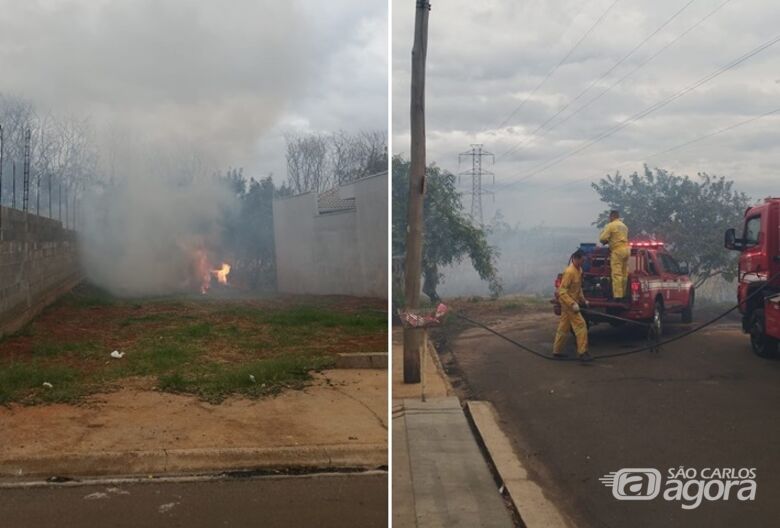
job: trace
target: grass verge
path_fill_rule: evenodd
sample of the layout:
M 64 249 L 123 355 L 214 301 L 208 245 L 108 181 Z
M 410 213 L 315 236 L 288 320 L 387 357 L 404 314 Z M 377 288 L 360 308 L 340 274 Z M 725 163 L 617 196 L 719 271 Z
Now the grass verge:
M 185 296 L 122 299 L 88 284 L 65 296 L 45 311 L 21 332 L 4 338 L 0 344 L 0 404 L 21 403 L 73 402 L 86 395 L 123 386 L 131 377 L 133 386 L 154 386 L 164 391 L 193 394 L 210 401 L 220 401 L 232 394 L 258 397 L 305 385 L 312 372 L 334 365 L 336 353 L 386 350 L 386 316 L 379 307 L 381 301 L 335 297 L 292 297 L 236 300 Z M 115 349 L 125 354 L 120 360 L 109 356 Z
M 78 370 L 63 366 L 45 365 L 35 361 L 28 363 L 14 363 L 0 369 L 0 404 L 6 404 L 17 401 L 23 401 L 27 403 L 57 403 L 72 402 L 77 400 L 84 395 L 86 387 L 81 383 Z
M 332 357 L 312 356 L 285 356 L 254 361 L 236 365 L 220 364 L 211 364 L 195 369 L 179 369 L 159 377 L 159 389 L 171 392 L 195 394 L 210 402 L 220 402 L 233 393 L 251 397 L 257 397 L 277 393 L 286 388 L 301 388 L 306 381 L 310 380 L 312 371 L 319 371 L 334 366 L 335 361 Z

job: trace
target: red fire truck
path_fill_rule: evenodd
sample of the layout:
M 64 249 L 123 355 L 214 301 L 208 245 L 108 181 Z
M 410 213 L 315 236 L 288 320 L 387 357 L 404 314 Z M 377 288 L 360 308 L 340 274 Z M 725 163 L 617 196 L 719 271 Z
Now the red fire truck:
M 665 316 L 671 313 L 679 313 L 683 322 L 688 323 L 693 320 L 694 288 L 688 274 L 687 266 L 676 261 L 660 242 L 632 242 L 628 268 L 629 273 L 628 284 L 630 295 L 625 299 L 613 299 L 612 294 L 609 249 L 605 247 L 598 248 L 593 244 L 580 244 L 587 257 L 583 265 L 583 292 L 589 303 L 589 311 L 584 316 L 589 325 L 601 322 L 608 322 L 616 326 L 622 324 L 608 315 L 632 320 L 653 323 L 658 335 L 662 335 Z M 555 282 L 554 312 L 560 316 L 560 305 L 558 301 L 558 289 L 561 279 L 560 273 Z
M 736 237 L 736 230 L 732 228 L 725 232 L 725 248 L 740 251 L 738 273 L 738 298 L 743 330 L 750 335 L 751 345 L 755 353 L 764 357 L 776 355 L 780 339 L 780 198 L 766 198 L 764 202 L 746 210 L 740 238 Z

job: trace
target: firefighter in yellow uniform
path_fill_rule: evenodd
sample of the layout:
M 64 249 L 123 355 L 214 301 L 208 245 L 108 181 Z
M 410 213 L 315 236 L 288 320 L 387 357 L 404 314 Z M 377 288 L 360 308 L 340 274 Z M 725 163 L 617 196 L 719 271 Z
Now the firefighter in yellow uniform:
M 609 216 L 609 222 L 604 228 L 599 237 L 601 244 L 608 244 L 610 251 L 610 260 L 612 291 L 614 299 L 621 299 L 625 297 L 628 274 L 628 261 L 630 254 L 630 248 L 628 238 L 628 228 L 620 219 L 619 211 L 613 210 Z
M 558 291 L 558 297 L 561 307 L 561 314 L 559 323 L 556 333 L 553 348 L 553 356 L 562 357 L 562 352 L 567 340 L 569 332 L 573 330 L 576 340 L 578 357 L 583 361 L 589 361 L 593 359 L 588 352 L 588 330 L 587 325 L 580 311 L 580 305 L 588 306 L 582 290 L 582 264 L 585 256 L 583 250 L 577 250 L 571 257 L 571 263 L 564 271 Z

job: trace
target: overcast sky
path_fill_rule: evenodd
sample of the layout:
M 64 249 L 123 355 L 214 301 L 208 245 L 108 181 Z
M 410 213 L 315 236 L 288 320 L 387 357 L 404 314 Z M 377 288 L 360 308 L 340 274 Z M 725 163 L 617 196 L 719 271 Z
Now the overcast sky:
M 0 0 L 0 92 L 27 97 L 43 111 L 92 116 L 100 135 L 154 142 L 159 145 L 186 145 L 201 152 L 211 163 L 246 167 L 252 176 L 273 173 L 285 177 L 283 132 L 385 129 L 387 121 L 387 3 L 383 0 L 294 0 L 289 2 L 160 0 Z
M 486 221 L 500 208 L 510 223 L 558 225 L 588 225 L 603 207 L 588 183 L 609 172 L 641 170 L 642 162 L 692 176 L 701 171 L 732 178 L 739 188 L 755 198 L 780 194 L 780 112 L 671 152 L 649 156 L 773 110 L 780 110 L 780 42 L 659 110 L 544 171 L 535 172 L 546 163 L 572 151 L 631 116 L 671 96 L 760 45 L 779 36 L 780 4 L 770 0 L 732 0 L 641 68 L 636 68 L 719 6 L 725 0 L 695 0 L 673 20 L 602 80 L 597 79 L 687 4 L 689 0 L 619 0 L 596 27 L 535 93 L 535 89 L 615 0 L 453 0 L 433 3 L 430 15 L 426 119 L 429 161 L 455 172 L 469 167 L 458 165 L 458 154 L 477 142 L 496 155 L 496 199 L 483 197 Z M 408 155 L 410 58 L 415 1 L 393 1 L 393 152 Z M 627 74 L 626 79 L 571 118 L 555 126 Z M 538 133 L 533 131 L 570 102 L 569 107 Z M 594 81 L 591 90 L 570 103 Z

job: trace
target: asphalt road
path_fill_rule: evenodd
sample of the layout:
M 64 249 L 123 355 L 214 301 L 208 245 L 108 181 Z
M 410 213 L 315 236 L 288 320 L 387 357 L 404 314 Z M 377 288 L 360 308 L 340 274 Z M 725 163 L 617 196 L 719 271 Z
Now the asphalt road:
M 518 454 L 557 504 L 581 527 L 754 527 L 777 526 L 780 521 L 780 456 L 776 453 L 780 442 L 780 362 L 755 357 L 736 322 L 714 326 L 663 348 L 659 355 L 648 353 L 594 362 L 588 365 L 541 360 L 480 329 L 469 328 L 450 340 L 442 359 L 462 397 L 493 402 Z M 705 501 L 698 507 L 684 511 L 680 502 L 663 499 L 666 481 L 661 482 L 661 495 L 650 501 L 620 501 L 597 479 L 621 468 L 657 468 L 666 479 L 668 468 L 756 468 L 757 493 L 754 501 L 737 501 L 732 490 L 729 501 Z M 551 314 L 493 317 L 494 328 L 522 342 L 549 352 L 557 319 Z M 591 350 L 594 355 L 640 347 L 645 340 L 629 329 L 599 325 L 591 329 Z M 671 315 L 666 337 L 689 328 Z M 695 483 L 690 485 L 689 492 L 696 495 Z M 568 354 L 574 355 L 572 342 Z
M 91 485 L 67 486 L 63 485 L 29 488 L 0 488 L 0 526 L 18 528 L 60 527 L 131 528 L 184 527 L 188 528 L 241 527 L 376 527 L 387 526 L 387 474 L 382 471 L 363 474 L 337 474 L 312 476 L 227 479 L 204 481 L 99 483 Z

